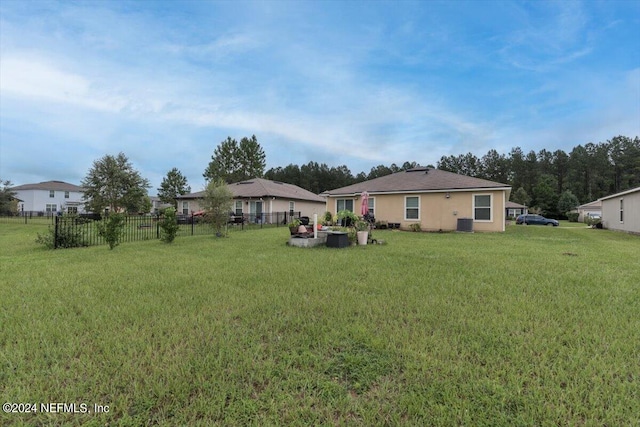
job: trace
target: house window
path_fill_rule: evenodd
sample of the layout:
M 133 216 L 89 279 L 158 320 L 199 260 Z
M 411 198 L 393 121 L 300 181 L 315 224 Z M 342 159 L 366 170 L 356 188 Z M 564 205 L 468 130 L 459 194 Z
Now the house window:
M 182 204 L 182 214 L 184 215 L 188 215 L 189 213 L 189 202 L 187 201 L 183 201 Z
M 620 199 L 619 202 L 619 214 L 620 222 L 623 223 L 624 221 L 624 208 L 623 199 Z
M 473 196 L 474 197 L 473 201 L 474 207 L 473 209 L 474 213 L 474 221 L 492 221 L 492 198 L 490 194 L 478 194 Z
M 337 199 L 336 202 L 337 212 L 339 212 L 343 210 L 347 210 L 353 212 L 353 199 Z
M 406 196 L 405 199 L 405 220 L 420 220 L 420 198 L 416 196 Z
M 289 204 L 289 215 L 293 216 L 294 215 L 295 207 L 295 203 L 294 201 L 290 201 Z
M 74 206 L 69 206 L 71 207 L 67 207 L 67 213 L 70 214 L 77 214 L 78 212 L 78 207 Z
M 57 210 L 57 205 L 55 204 L 46 204 L 46 212 L 51 213 L 56 212 Z
M 371 216 L 375 216 L 375 198 L 371 198 L 371 196 L 368 200 L 368 205 L 369 215 Z
M 68 199 L 69 197 L 69 191 L 65 191 L 64 196 L 64 198 Z
M 236 200 L 235 203 L 235 215 L 240 216 L 243 214 L 243 205 L 242 200 Z
M 54 198 L 55 196 L 55 192 L 54 190 L 50 190 L 49 192 L 49 196 L 50 198 Z

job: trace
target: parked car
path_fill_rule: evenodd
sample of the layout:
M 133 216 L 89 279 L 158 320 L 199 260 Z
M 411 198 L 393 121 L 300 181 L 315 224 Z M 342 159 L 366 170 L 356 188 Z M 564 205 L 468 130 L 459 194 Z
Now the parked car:
M 559 222 L 554 219 L 549 219 L 537 214 L 525 214 L 523 215 L 519 215 L 516 219 L 516 224 L 539 225 L 547 225 L 558 226 Z

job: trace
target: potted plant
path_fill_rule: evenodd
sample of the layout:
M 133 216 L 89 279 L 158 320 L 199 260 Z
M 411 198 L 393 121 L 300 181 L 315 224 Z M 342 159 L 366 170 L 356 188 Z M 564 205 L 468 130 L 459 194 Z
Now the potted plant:
M 332 212 L 326 211 L 324 215 L 323 214 L 322 225 L 326 226 L 330 226 L 333 225 L 333 217 L 331 213 Z
M 298 233 L 299 226 L 301 225 L 301 221 L 297 218 L 291 218 L 291 220 L 288 225 L 290 232 L 291 235 L 294 235 Z
M 359 220 L 359 218 L 352 212 L 348 210 L 343 210 L 339 212 L 338 213 L 336 219 L 339 224 L 343 227 L 350 227 L 354 226 L 355 222 Z
M 355 222 L 355 227 L 357 236 L 357 240 L 359 245 L 365 245 L 367 244 L 369 229 L 369 223 L 363 220 L 358 220 L 356 221 Z

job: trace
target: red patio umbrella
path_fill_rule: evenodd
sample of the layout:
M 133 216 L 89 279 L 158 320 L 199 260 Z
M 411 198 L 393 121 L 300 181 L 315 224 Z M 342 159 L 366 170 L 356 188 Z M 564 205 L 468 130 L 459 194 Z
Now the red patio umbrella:
M 365 191 L 364 190 L 361 194 L 361 216 L 365 216 L 369 213 L 368 202 L 369 194 Z

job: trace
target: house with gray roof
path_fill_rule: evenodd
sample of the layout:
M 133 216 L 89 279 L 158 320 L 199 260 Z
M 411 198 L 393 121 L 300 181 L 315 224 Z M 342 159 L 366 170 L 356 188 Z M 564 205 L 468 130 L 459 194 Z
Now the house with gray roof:
M 367 191 L 369 212 L 379 221 L 395 224 L 401 229 L 409 229 L 412 224 L 419 224 L 421 229 L 427 231 L 438 231 L 457 230 L 462 221 L 466 224 L 471 223 L 473 231 L 505 231 L 506 205 L 512 189 L 509 185 L 457 174 L 433 168 L 418 167 L 325 192 L 326 200 L 326 210 L 335 214 L 345 209 L 357 214 L 361 213 L 362 193 Z
M 528 213 L 528 210 L 526 206 L 515 202 L 509 201 L 507 201 L 505 205 L 507 218 L 511 218 L 515 219 L 517 216 Z
M 83 201 L 84 190 L 82 187 L 62 181 L 53 180 L 38 183 L 19 185 L 10 189 L 16 193 L 15 197 L 20 200 L 18 207 L 18 211 L 45 213 L 49 215 L 59 213 L 84 213 L 84 199 Z
M 320 196 L 302 188 L 291 184 L 259 178 L 251 179 L 227 185 L 233 195 L 234 201 L 234 215 L 242 216 L 252 222 L 275 222 L 276 218 L 281 219 L 293 213 L 311 217 L 315 214 L 322 215 L 325 210 L 325 199 Z M 204 195 L 204 191 L 177 196 L 179 214 L 188 215 L 201 211 L 202 207 L 200 202 Z M 278 217 L 277 213 L 282 214 Z

